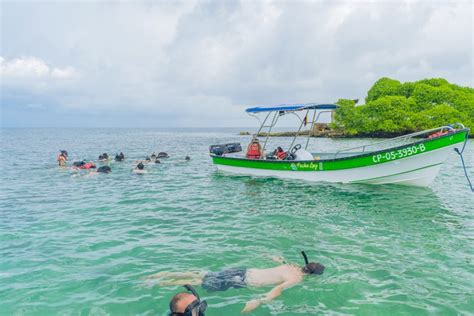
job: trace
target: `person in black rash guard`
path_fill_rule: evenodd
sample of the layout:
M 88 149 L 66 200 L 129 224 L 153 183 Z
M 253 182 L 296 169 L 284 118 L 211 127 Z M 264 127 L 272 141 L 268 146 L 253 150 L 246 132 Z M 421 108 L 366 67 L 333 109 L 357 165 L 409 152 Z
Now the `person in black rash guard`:
M 255 299 L 248 302 L 242 312 L 248 312 L 253 310 L 263 303 L 267 303 L 281 294 L 284 289 L 289 288 L 301 282 L 306 275 L 322 274 L 325 268 L 322 264 L 308 261 L 306 254 L 302 252 L 305 261 L 305 265 L 301 266 L 294 264 L 284 263 L 282 259 L 274 260 L 282 264 L 280 266 L 265 269 L 251 268 L 230 268 L 215 272 L 193 271 L 195 272 L 161 272 L 147 277 L 150 279 L 159 279 L 157 285 L 162 286 L 169 286 L 189 284 L 194 285 L 201 285 L 203 289 L 210 291 L 224 291 L 230 288 L 255 287 L 263 287 L 272 285 L 276 285 L 271 291 L 267 293 L 263 299 Z
M 124 160 L 125 158 L 123 153 L 121 151 L 120 154 L 116 154 L 115 157 L 115 161 L 118 161 L 119 162 Z
M 96 171 L 96 172 L 101 173 L 110 173 L 112 171 L 110 167 L 108 166 L 103 166 L 99 167 Z

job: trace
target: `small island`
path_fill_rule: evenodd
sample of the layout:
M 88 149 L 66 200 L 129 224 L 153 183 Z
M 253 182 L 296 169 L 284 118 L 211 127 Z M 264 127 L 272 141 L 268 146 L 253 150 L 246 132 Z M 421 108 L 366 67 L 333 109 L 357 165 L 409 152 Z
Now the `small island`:
M 453 123 L 460 122 L 470 129 L 474 128 L 474 89 L 453 84 L 442 78 L 424 79 L 419 81 L 402 83 L 396 80 L 388 78 L 381 78 L 370 88 L 365 99 L 365 104 L 357 105 L 358 100 L 340 99 L 335 103 L 340 106 L 334 113 L 332 122 L 328 124 L 321 123 L 315 124 L 312 134 L 313 137 L 362 137 L 383 138 L 394 137 Z M 282 132 L 278 133 L 271 133 L 270 136 L 281 137 L 294 136 L 296 132 Z M 299 133 L 306 136 L 310 131 L 306 130 Z M 266 133 L 262 133 L 258 136 L 266 136 Z

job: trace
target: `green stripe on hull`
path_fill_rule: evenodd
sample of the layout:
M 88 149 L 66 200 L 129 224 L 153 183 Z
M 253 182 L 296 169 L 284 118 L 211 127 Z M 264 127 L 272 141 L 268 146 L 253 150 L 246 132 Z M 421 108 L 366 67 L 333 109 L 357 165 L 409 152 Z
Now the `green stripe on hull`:
M 422 140 L 408 145 L 351 157 L 341 158 L 332 160 L 298 161 L 259 160 L 231 157 L 211 156 L 214 164 L 223 165 L 246 168 L 294 171 L 325 171 L 349 169 L 376 165 L 422 154 L 448 146 L 455 144 L 464 142 L 468 134 L 469 129 L 464 129 L 438 138 Z

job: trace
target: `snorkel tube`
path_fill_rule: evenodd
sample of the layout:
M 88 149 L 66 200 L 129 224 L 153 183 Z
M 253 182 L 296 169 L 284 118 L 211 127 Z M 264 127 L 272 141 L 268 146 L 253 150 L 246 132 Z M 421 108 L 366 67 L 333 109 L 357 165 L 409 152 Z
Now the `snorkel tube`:
M 301 253 L 304 259 L 305 263 L 305 265 L 309 264 L 309 260 L 308 260 L 307 256 L 304 251 L 301 251 Z
M 301 253 L 303 257 L 305 262 L 305 265 L 302 269 L 303 272 L 307 274 L 315 274 L 320 275 L 324 272 L 325 266 L 320 263 L 313 262 L 309 262 L 307 256 L 304 251 L 301 251 Z

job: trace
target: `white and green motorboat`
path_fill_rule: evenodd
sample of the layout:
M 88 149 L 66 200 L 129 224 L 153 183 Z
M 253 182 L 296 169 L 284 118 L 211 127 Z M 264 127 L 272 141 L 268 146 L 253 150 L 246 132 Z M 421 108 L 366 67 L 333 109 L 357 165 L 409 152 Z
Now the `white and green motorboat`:
M 223 144 L 225 150 L 211 151 L 212 160 L 219 170 L 245 175 L 297 179 L 315 182 L 361 183 L 374 184 L 396 184 L 418 186 L 427 186 L 434 180 L 443 163 L 456 147 L 462 147 L 467 140 L 469 130 L 459 123 L 414 133 L 357 147 L 345 149 L 330 153 L 309 153 L 307 149 L 314 127 L 321 113 L 335 110 L 338 106 L 331 104 L 298 104 L 296 105 L 282 105 L 274 107 L 256 107 L 247 109 L 246 112 L 253 116 L 260 113 L 266 114 L 257 134 L 267 131 L 263 147 L 264 153 L 270 133 L 280 117 L 287 114 L 293 114 L 299 117 L 301 124 L 290 146 L 287 159 L 280 160 L 264 155 L 258 159 L 249 158 L 244 154 L 227 150 Z M 295 143 L 302 128 L 307 125 L 310 127 L 305 147 Z M 307 120 L 311 115 L 312 121 Z

